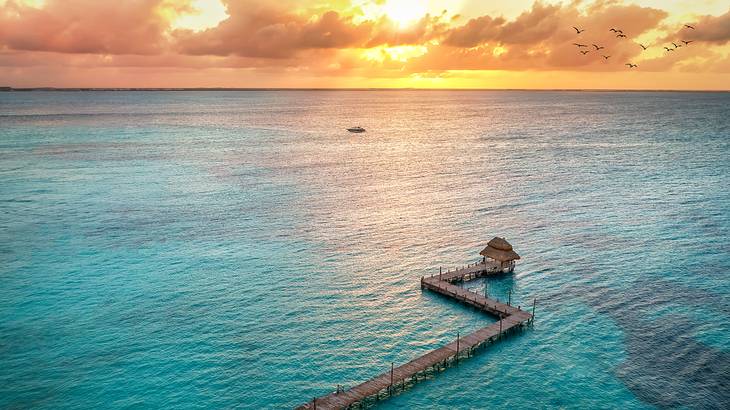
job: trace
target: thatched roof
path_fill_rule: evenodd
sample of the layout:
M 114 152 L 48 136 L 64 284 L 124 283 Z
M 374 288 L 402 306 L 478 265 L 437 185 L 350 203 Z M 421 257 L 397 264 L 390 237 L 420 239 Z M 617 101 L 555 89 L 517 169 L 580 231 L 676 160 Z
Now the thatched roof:
M 520 257 L 513 249 L 511 245 L 504 238 L 496 237 L 489 241 L 487 246 L 480 252 L 480 254 L 498 261 L 502 262 L 520 259 Z

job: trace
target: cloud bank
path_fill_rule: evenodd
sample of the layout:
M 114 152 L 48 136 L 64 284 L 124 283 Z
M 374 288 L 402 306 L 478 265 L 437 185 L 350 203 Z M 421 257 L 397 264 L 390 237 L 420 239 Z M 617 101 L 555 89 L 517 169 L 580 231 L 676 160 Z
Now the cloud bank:
M 554 4 L 537 2 L 512 19 L 498 15 L 460 16 L 447 10 L 430 13 L 405 26 L 385 15 L 366 15 L 362 2 L 336 1 L 329 4 L 318 1 L 291 1 L 271 2 L 223 0 L 228 17 L 208 28 L 198 30 L 175 28 L 175 17 L 196 12 L 192 0 L 134 0 L 111 2 L 91 0 L 47 0 L 36 6 L 19 0 L 0 2 L 0 66 L 4 70 L 43 66 L 64 69 L 84 67 L 155 67 L 159 69 L 242 69 L 273 73 L 279 70 L 305 72 L 313 76 L 377 76 L 383 78 L 410 76 L 431 76 L 451 71 L 509 70 L 514 71 L 623 72 L 627 62 L 636 62 L 640 71 L 667 72 L 729 72 L 730 10 L 719 16 L 696 16 L 681 24 L 672 21 L 667 10 L 608 0 Z M 692 42 L 674 51 L 665 51 L 663 47 L 682 40 Z M 609 28 L 620 28 L 628 37 L 619 39 Z M 586 29 L 578 35 L 572 26 Z M 573 43 L 589 45 L 579 50 Z M 696 28 L 690 31 L 684 24 L 691 24 Z M 373 1 L 373 8 L 384 2 Z

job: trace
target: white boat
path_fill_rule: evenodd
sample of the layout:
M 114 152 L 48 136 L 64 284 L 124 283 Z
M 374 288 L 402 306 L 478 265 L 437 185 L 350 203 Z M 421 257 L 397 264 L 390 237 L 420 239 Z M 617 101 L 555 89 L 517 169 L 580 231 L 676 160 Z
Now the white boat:
M 356 127 L 347 128 L 347 132 L 348 131 L 352 133 L 363 133 L 367 131 L 363 128 L 358 126 Z

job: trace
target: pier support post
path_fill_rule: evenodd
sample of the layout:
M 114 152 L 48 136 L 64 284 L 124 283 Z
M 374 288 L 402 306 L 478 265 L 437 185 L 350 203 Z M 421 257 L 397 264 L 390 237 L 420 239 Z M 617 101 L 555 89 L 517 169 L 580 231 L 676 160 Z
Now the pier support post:
M 511 305 L 511 290 L 509 290 L 508 299 L 508 305 L 512 306 Z
M 316 408 L 316 397 L 314 397 L 313 400 L 313 409 L 316 410 L 317 406 Z
M 458 364 L 459 358 L 459 354 L 460 334 L 458 330 L 457 333 L 457 342 L 456 357 L 455 355 L 456 361 L 457 366 Z

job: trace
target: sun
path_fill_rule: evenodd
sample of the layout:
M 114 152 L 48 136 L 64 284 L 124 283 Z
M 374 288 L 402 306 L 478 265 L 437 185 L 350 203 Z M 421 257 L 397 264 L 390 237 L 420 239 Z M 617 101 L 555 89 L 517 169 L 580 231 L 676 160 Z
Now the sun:
M 422 17 L 427 13 L 427 2 L 422 0 L 387 0 L 382 7 L 384 14 L 400 26 L 406 26 L 416 21 Z

